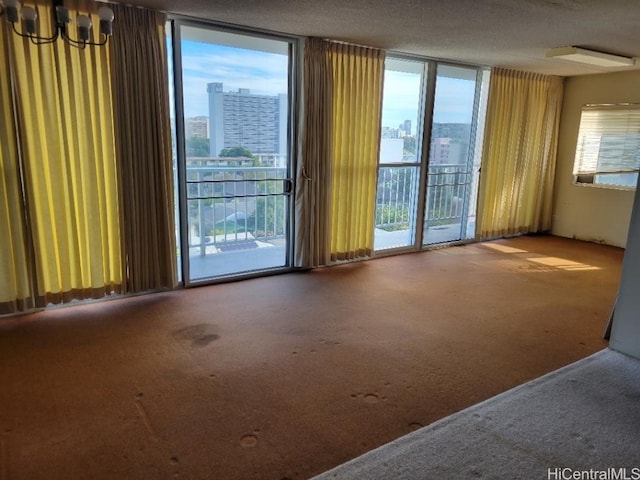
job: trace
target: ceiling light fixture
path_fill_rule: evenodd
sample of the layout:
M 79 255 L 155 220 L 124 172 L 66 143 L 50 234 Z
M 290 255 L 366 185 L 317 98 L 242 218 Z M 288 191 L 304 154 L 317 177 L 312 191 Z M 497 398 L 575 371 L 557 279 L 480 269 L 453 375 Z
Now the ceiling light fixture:
M 633 66 L 635 62 L 633 58 L 616 55 L 577 47 L 571 46 L 554 48 L 546 51 L 546 57 L 550 57 L 603 67 L 616 67 Z
M 113 11 L 104 5 L 98 9 L 98 15 L 100 19 L 100 34 L 103 40 L 96 42 L 91 41 L 91 35 L 92 21 L 88 15 L 77 15 L 74 22 L 77 26 L 77 39 L 70 38 L 68 25 L 72 21 L 69 10 L 64 4 L 63 0 L 52 0 L 52 21 L 55 32 L 50 37 L 38 36 L 37 19 L 37 11 L 31 6 L 22 6 L 19 0 L 4 0 L 0 0 L 0 16 L 6 16 L 7 21 L 11 24 L 13 31 L 18 35 L 29 39 L 33 44 L 40 45 L 54 43 L 58 38 L 62 38 L 67 43 L 77 48 L 83 49 L 88 45 L 100 46 L 105 45 L 112 34 L 112 24 L 114 17 Z M 20 29 L 16 28 L 16 23 L 23 23 Z

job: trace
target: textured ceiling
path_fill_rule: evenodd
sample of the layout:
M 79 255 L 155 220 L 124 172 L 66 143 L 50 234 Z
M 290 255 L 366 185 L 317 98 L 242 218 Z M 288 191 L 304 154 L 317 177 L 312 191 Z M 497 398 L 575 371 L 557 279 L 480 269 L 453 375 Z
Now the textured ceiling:
M 496 66 L 566 76 L 630 69 L 640 69 L 640 65 L 624 68 L 605 69 L 544 57 L 548 48 L 572 45 L 633 57 L 640 56 L 640 0 L 354 0 L 179 0 L 132 0 L 135 4 L 178 14 L 295 35 L 322 37 L 429 57 L 479 65 Z

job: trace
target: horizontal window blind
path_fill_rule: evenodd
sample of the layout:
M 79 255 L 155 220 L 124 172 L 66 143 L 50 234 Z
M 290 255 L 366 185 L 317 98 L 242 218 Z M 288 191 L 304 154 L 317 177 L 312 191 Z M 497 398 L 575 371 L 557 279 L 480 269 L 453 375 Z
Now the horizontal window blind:
M 593 178 L 599 175 L 637 173 L 640 169 L 640 105 L 600 105 L 583 107 L 578 137 L 574 167 L 574 174 L 578 183 L 583 179 L 591 179 L 583 183 L 594 183 Z

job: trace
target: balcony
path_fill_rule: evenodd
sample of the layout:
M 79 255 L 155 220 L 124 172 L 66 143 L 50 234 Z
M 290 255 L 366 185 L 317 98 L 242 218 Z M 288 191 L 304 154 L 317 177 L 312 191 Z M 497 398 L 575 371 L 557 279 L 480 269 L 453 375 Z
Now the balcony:
M 188 238 L 191 280 L 195 280 L 252 271 L 286 266 L 286 233 L 289 197 L 286 168 L 273 167 L 219 166 L 191 160 L 187 168 Z M 413 212 L 417 193 L 417 169 L 410 167 L 386 167 L 379 170 L 375 231 L 375 250 L 381 250 L 412 245 L 416 226 Z M 428 220 L 425 225 L 425 245 L 452 241 L 461 238 L 461 227 L 465 216 L 464 199 L 472 175 L 464 165 L 436 165 L 429 169 L 427 201 Z
M 223 165 L 205 160 L 189 159 L 187 169 L 188 239 L 190 266 L 190 276 L 192 280 L 235 274 L 241 272 L 281 267 L 286 264 L 286 242 L 287 214 L 290 191 L 286 168 L 246 166 L 246 162 L 238 161 L 241 166 Z
M 477 169 L 471 169 L 465 164 L 441 164 L 428 167 L 426 216 L 423 233 L 423 244 L 428 245 L 455 241 L 473 234 L 475 227 L 475 208 L 465 207 L 466 198 L 475 198 L 475 190 L 477 186 Z M 416 224 L 415 207 L 417 203 L 418 188 L 417 167 L 382 167 L 379 172 L 376 213 L 375 250 L 412 246 L 416 230 L 421 227 Z

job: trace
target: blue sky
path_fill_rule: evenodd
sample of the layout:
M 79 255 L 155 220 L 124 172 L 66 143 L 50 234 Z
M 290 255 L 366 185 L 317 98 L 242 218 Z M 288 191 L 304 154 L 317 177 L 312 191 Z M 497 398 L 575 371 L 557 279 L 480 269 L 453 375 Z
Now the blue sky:
M 208 103 L 207 84 L 213 82 L 222 82 L 224 92 L 236 91 L 240 88 L 248 88 L 254 94 L 276 95 L 280 93 L 287 93 L 288 75 L 288 59 L 286 55 L 275 54 L 224 46 L 220 46 L 190 41 L 182 41 L 182 52 L 183 80 L 185 111 L 185 116 L 190 117 L 203 115 L 208 117 Z
M 249 88 L 252 93 L 271 95 L 287 92 L 288 74 L 288 60 L 286 55 L 258 51 L 186 40 L 182 41 L 182 53 L 185 117 L 208 116 L 207 82 L 222 82 L 224 91 L 236 91 L 240 88 Z M 382 125 L 396 128 L 405 120 L 411 120 L 413 133 L 415 134 L 420 85 L 420 75 L 401 72 L 388 72 L 385 76 L 385 89 L 384 108 Z M 437 85 L 434 121 L 438 123 L 453 122 L 470 123 L 473 104 L 474 84 L 469 81 L 440 77 Z

